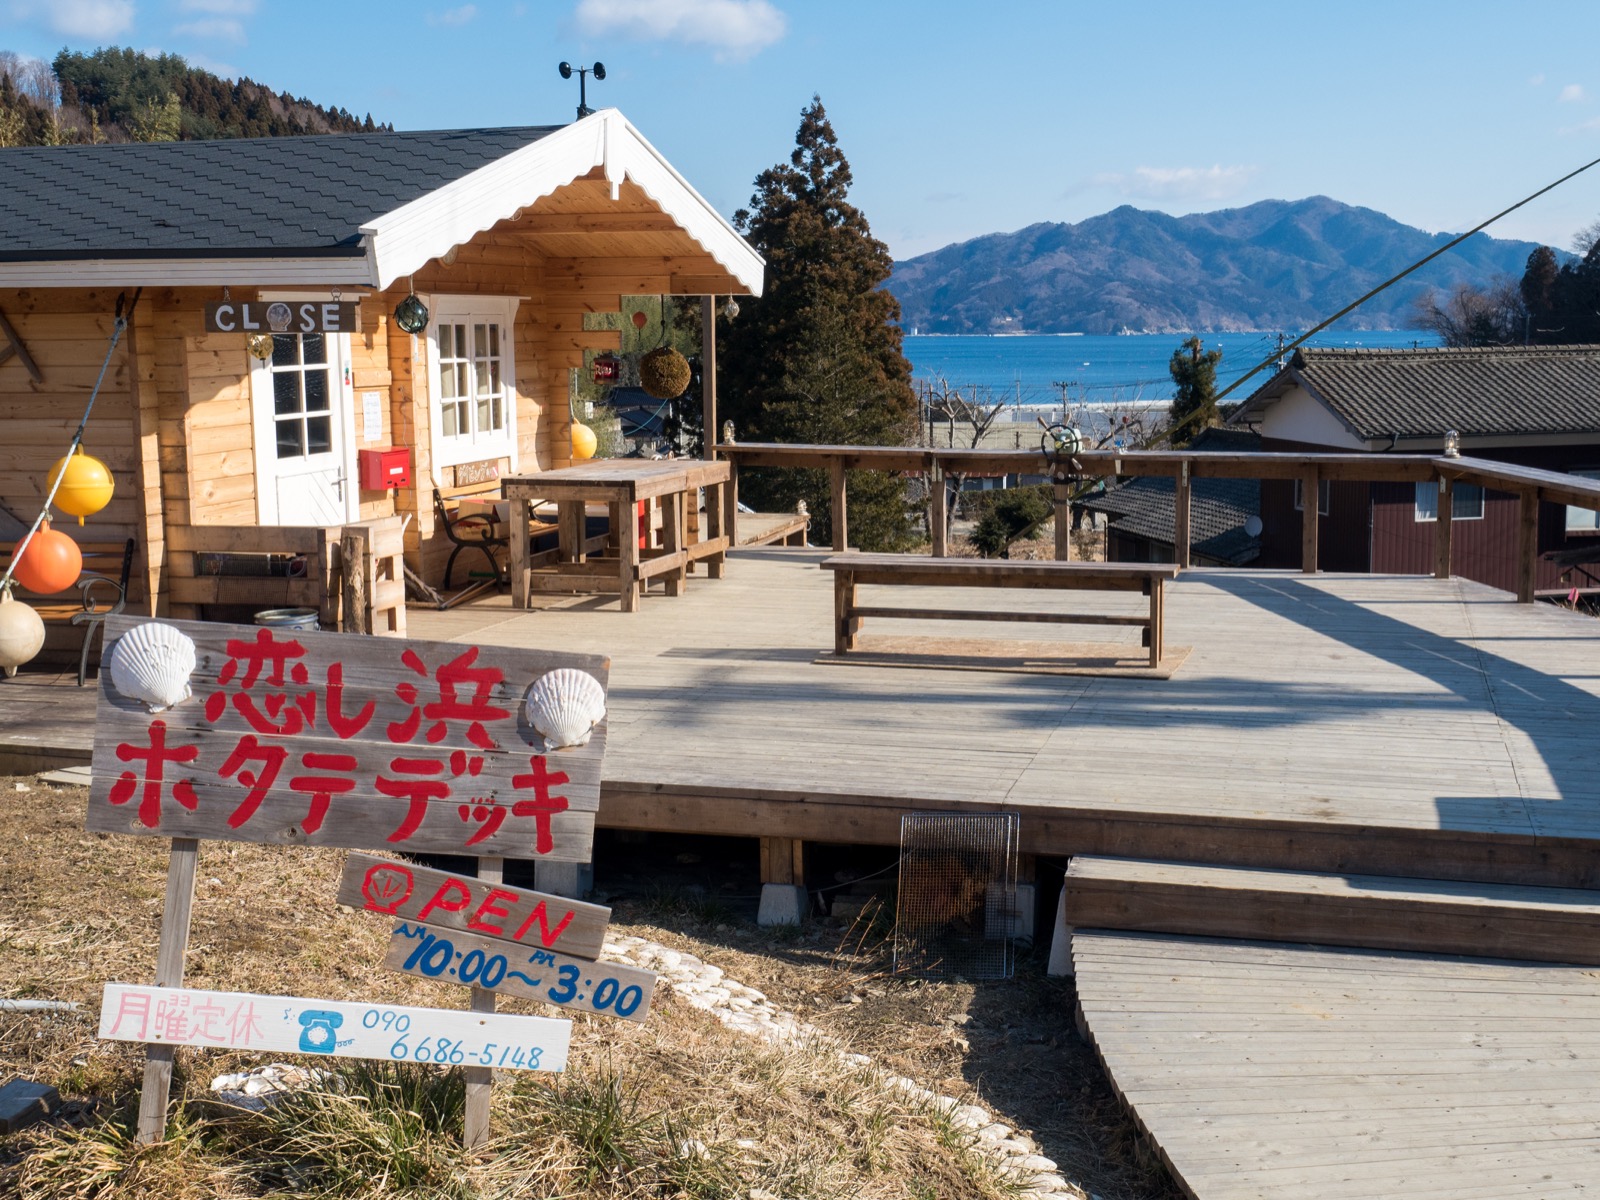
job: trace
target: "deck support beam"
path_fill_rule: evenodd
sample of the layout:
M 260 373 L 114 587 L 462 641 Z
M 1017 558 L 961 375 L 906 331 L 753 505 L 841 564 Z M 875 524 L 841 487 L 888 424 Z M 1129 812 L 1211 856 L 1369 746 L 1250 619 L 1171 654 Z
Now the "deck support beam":
M 795 925 L 803 922 L 808 910 L 808 898 L 804 883 L 804 842 L 799 839 L 779 837 L 761 837 L 759 841 L 762 888 L 758 918 L 759 925 Z
M 1187 569 L 1191 566 L 1191 493 L 1190 464 L 1185 459 L 1174 481 L 1174 561 L 1180 568 Z
M 927 473 L 931 551 L 933 557 L 945 557 L 948 552 L 948 492 L 944 473 L 936 461 Z
M 846 552 L 848 537 L 846 473 L 843 459 L 835 457 L 829 463 L 831 489 L 832 525 L 832 545 L 835 553 Z
M 1320 482 L 1318 470 L 1314 466 L 1302 476 L 1301 484 L 1302 502 L 1302 571 L 1306 574 L 1316 574 L 1318 570 L 1318 549 L 1320 494 Z
M 1071 535 L 1071 510 L 1070 497 L 1071 485 L 1066 476 L 1056 475 L 1053 482 L 1055 560 L 1060 561 L 1071 561 L 1072 556 Z
M 1538 523 L 1540 499 L 1537 490 L 1526 490 L 1520 495 L 1517 549 L 1517 582 L 1516 593 L 1518 603 L 1534 603 L 1538 544 Z
M 1442 580 L 1451 578 L 1453 519 L 1453 482 L 1449 477 L 1441 476 L 1438 485 L 1438 499 L 1436 515 L 1435 543 L 1435 577 Z

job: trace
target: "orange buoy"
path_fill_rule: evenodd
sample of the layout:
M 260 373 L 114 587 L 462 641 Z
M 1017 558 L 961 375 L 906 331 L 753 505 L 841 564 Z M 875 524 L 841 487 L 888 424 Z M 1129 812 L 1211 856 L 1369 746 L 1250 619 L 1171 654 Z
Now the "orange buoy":
M 58 460 L 51 469 L 47 491 L 55 489 L 54 505 L 69 515 L 76 516 L 81 526 L 85 517 L 99 512 L 109 504 L 114 491 L 113 477 L 105 463 L 97 458 L 86 454 L 80 444 L 75 452 Z M 61 480 L 60 487 L 56 490 L 56 481 Z
M 575 460 L 586 460 L 593 457 L 597 449 L 597 438 L 593 430 L 588 426 L 582 423 L 574 421 L 571 426 L 572 455 Z
M 78 581 L 83 567 L 82 554 L 76 542 L 65 534 L 52 530 L 46 521 L 34 534 L 15 561 L 13 578 L 25 588 L 42 595 L 64 591 Z

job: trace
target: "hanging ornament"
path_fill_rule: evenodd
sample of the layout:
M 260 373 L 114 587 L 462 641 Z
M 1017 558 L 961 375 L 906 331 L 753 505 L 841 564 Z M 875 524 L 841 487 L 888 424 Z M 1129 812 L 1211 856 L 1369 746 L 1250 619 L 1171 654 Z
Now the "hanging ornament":
M 429 318 L 428 309 L 413 292 L 399 302 L 394 311 L 394 316 L 397 326 L 404 332 L 410 334 L 418 334 L 426 328 Z
M 80 526 L 84 524 L 84 518 L 99 512 L 109 504 L 114 492 L 114 480 L 104 461 L 84 453 L 81 444 L 75 452 L 58 460 L 51 469 L 46 494 L 55 489 L 54 505 L 66 514 L 77 517 Z
M 82 554 L 76 542 L 66 535 L 52 529 L 45 521 L 28 541 L 20 556 L 14 559 L 13 578 L 25 588 L 41 595 L 54 594 L 65 590 L 77 582 L 82 572 Z
M 592 459 L 597 449 L 597 436 L 588 425 L 574 421 L 571 426 L 572 458 L 578 461 Z
M 0 592 L 0 666 L 7 676 L 15 676 L 18 667 L 34 659 L 42 649 L 45 638 L 45 628 L 41 617 L 30 605 L 14 600 L 8 588 Z
M 691 379 L 691 368 L 686 358 L 673 347 L 663 346 L 648 353 L 641 359 L 639 369 L 641 386 L 650 396 L 664 400 L 676 399 L 684 393 Z
M 272 356 L 274 349 L 274 336 L 269 333 L 256 333 L 247 336 L 247 351 L 249 355 L 258 360 L 265 361 Z

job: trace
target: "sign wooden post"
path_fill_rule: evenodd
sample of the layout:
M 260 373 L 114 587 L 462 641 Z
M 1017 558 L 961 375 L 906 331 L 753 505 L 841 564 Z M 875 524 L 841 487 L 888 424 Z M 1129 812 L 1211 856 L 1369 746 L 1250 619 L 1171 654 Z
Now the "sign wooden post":
M 467 1067 L 464 1072 L 465 1084 L 464 1145 L 469 1149 L 478 1148 L 488 1141 L 493 1077 L 493 1069 L 485 1067 Z M 502 882 L 504 859 L 497 857 L 479 857 L 477 878 L 487 885 L 496 885 Z M 495 993 L 489 988 L 473 986 L 471 991 L 470 1008 L 474 1012 L 494 1013 L 496 1006 Z
M 133 1038 L 150 1044 L 138 1135 L 145 1143 L 162 1138 L 175 1045 L 256 1045 L 182 1038 L 184 1005 L 223 1003 L 181 990 L 199 839 L 480 855 L 489 887 L 506 856 L 576 862 L 589 861 L 605 741 L 604 696 L 610 663 L 604 657 L 189 622 L 111 617 L 106 626 L 87 828 L 173 840 L 155 986 L 168 991 L 149 1003 L 168 1013 L 164 1036 Z M 544 677 L 558 670 L 586 685 L 595 700 L 591 729 L 567 737 L 577 745 L 552 743 L 538 729 L 553 727 L 536 711 Z M 472 1135 L 480 1141 L 487 1133 L 488 1071 L 507 1065 L 493 1055 L 473 1061 Z M 530 1019 L 493 1015 L 493 990 L 482 987 L 468 1019 L 487 1029 Z M 331 1001 L 295 1002 L 337 1010 Z

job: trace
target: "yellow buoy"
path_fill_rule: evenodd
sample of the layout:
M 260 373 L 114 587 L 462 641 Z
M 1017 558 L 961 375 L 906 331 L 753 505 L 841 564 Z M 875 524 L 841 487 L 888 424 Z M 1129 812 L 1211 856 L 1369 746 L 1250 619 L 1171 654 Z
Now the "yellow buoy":
M 593 457 L 597 448 L 597 438 L 593 430 L 588 426 L 579 422 L 573 422 L 571 428 L 572 455 L 575 460 L 586 460 Z
M 113 495 L 114 483 L 111 473 L 105 464 L 96 457 L 85 454 L 80 445 L 76 452 L 58 460 L 51 469 L 47 490 L 55 487 L 57 478 L 64 476 L 53 502 L 64 513 L 77 517 L 81 526 L 85 517 L 97 513 L 106 507 Z

